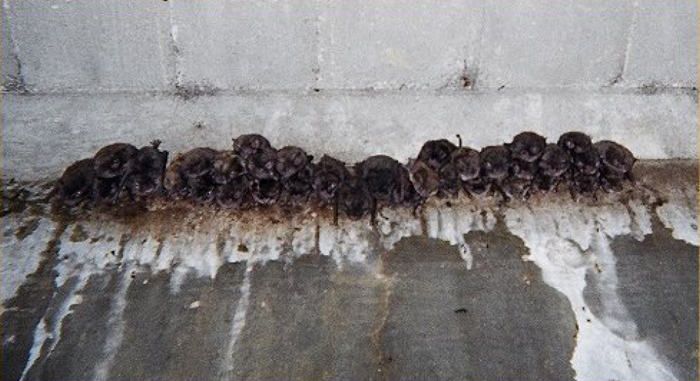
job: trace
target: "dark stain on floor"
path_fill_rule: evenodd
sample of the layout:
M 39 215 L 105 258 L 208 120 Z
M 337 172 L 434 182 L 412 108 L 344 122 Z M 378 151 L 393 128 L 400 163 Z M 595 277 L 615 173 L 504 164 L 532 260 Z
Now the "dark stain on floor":
M 94 375 L 95 365 L 99 363 L 103 356 L 103 348 L 107 339 L 109 314 L 114 290 L 118 287 L 120 274 L 115 268 L 103 274 L 95 274 L 90 277 L 85 287 L 80 293 L 83 301 L 72 308 L 73 312 L 64 319 L 60 335 L 61 339 L 57 344 L 52 354 L 45 360 L 41 372 L 36 374 L 38 380 L 76 380 L 91 379 Z
M 58 252 L 60 248 L 61 238 L 66 229 L 67 224 L 59 224 L 55 229 L 51 239 L 42 253 L 40 262 L 35 272 L 27 276 L 26 281 L 19 288 L 15 296 L 4 303 L 4 311 L 2 315 L 2 354 L 0 372 L 4 380 L 19 380 L 29 358 L 34 339 L 34 329 L 47 312 L 57 291 L 54 281 L 58 273 L 54 269 L 58 261 Z
M 473 270 L 468 270 L 456 247 L 445 242 L 421 237 L 415 237 L 402 240 L 395 249 L 384 256 L 385 275 L 393 278 L 389 318 L 383 340 L 384 357 L 393 359 L 386 367 L 388 372 L 387 380 L 418 380 L 429 379 L 454 380 L 517 379 L 540 380 L 573 380 L 574 373 L 569 362 L 575 345 L 576 322 L 569 302 L 564 296 L 543 282 L 539 267 L 520 258 L 528 253 L 521 240 L 509 233 L 500 225 L 491 233 L 473 232 L 465 235 L 474 259 Z
M 332 351 L 331 343 L 324 339 L 328 333 L 322 312 L 324 293 L 331 286 L 330 275 L 334 265 L 329 258 L 316 256 L 306 256 L 289 265 L 281 261 L 255 265 L 250 275 L 250 296 L 245 325 L 240 333 L 233 357 L 226 362 L 235 369 L 226 375 L 232 379 L 265 380 L 275 379 L 300 380 L 317 380 L 323 378 L 323 372 L 332 369 Z
M 648 341 L 661 356 L 670 363 L 675 376 L 682 380 L 698 380 L 698 248 L 681 241 L 673 239 L 670 232 L 655 218 L 653 222 L 654 235 L 647 235 L 642 243 L 629 236 L 618 237 L 612 243 L 612 248 L 615 254 L 619 283 L 624 286 L 618 288 L 618 293 L 638 328 L 640 338 Z
M 81 242 L 86 241 L 89 237 L 84 227 L 80 224 L 76 224 L 73 229 L 71 234 L 69 238 L 71 242 Z

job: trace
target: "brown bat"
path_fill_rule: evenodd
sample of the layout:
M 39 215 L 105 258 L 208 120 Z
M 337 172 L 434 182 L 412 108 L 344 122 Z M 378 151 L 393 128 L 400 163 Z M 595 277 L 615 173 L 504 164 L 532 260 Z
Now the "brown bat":
M 91 199 L 95 177 L 95 166 L 93 157 L 77 161 L 66 168 L 61 177 L 57 182 L 52 193 L 60 203 L 70 207 L 76 206 L 83 202 Z

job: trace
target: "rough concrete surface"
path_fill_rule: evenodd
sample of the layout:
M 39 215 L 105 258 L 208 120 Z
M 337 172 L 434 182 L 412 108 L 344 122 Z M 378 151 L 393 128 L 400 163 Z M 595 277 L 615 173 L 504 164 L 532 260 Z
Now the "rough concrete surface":
M 619 72 L 619 65 L 624 60 L 628 28 L 632 18 L 633 3 L 628 1 L 612 1 L 599 0 L 582 2 L 574 0 L 552 2 L 548 1 L 523 1 L 508 7 L 493 5 L 486 18 L 481 56 L 478 83 L 488 87 L 548 87 L 589 86 L 598 87 L 610 83 Z
M 576 323 L 568 301 L 559 293 L 544 282 L 540 271 L 534 263 L 521 260 L 526 253 L 521 240 L 499 228 L 491 232 L 469 232 L 464 239 L 471 249 L 474 265 L 471 270 L 467 267 L 457 248 L 444 241 L 436 241 L 420 237 L 402 240 L 384 259 L 384 272 L 391 278 L 388 316 L 381 335 L 385 353 L 382 362 L 388 380 L 452 379 L 473 380 L 501 379 L 572 380 L 575 374 L 569 362 L 575 346 Z
M 20 70 L 16 47 L 13 37 L 10 30 L 8 16 L 7 12 L 0 12 L 0 38 L 1 42 L 0 51 L 0 67 L 2 86 L 4 90 L 15 91 L 21 91 L 22 89 Z
M 668 242 L 661 236 L 650 236 L 648 240 L 640 242 L 628 237 L 617 238 L 612 244 L 612 251 L 617 252 L 626 252 L 630 254 L 617 257 L 617 270 L 620 284 L 637 284 L 641 288 L 629 287 L 621 289 L 619 293 L 623 303 L 627 306 L 632 319 L 637 323 L 637 337 L 647 337 L 654 346 L 662 349 L 670 362 L 675 364 L 680 371 L 680 378 L 692 379 L 698 376 L 694 369 L 698 361 L 697 353 L 693 346 L 697 344 L 697 339 L 686 333 L 696 330 L 695 322 L 680 317 L 680 313 L 697 316 L 697 292 L 687 285 L 697 281 L 697 274 L 686 268 L 697 261 L 698 252 L 697 247 L 675 240 Z M 641 290 L 648 288 L 664 289 L 660 294 L 648 294 Z M 678 310 L 676 306 L 687 306 L 685 311 Z
M 694 1 L 641 1 L 636 3 L 634 23 L 631 27 L 631 31 L 624 71 L 622 79 L 628 86 L 645 85 L 662 83 L 675 86 L 697 86 L 697 59 L 689 59 L 697 54 L 698 40 L 697 24 L 698 20 L 698 3 Z
M 314 86 L 316 75 L 314 71 L 316 64 L 316 22 L 315 2 L 307 0 L 259 1 L 176 1 L 169 1 L 174 40 L 177 51 L 176 61 L 180 83 L 197 83 L 223 89 L 281 89 L 310 88 Z
M 398 0 L 375 2 L 351 2 L 340 0 L 331 0 L 321 6 L 318 25 L 319 35 L 318 59 L 319 65 L 319 88 L 374 89 L 470 87 L 476 78 L 476 60 L 478 55 L 484 12 L 481 2 L 471 1 L 427 3 Z
M 415 218 L 410 211 L 385 209 L 375 228 L 366 221 L 342 221 L 334 228 L 329 212 L 310 210 L 273 210 L 238 213 L 210 209 L 156 205 L 149 210 L 95 211 L 67 214 L 49 208 L 42 199 L 48 189 L 39 185 L 8 183 L 3 190 L 2 251 L 2 375 L 7 380 L 89 379 L 94 380 L 151 380 L 196 379 L 227 380 L 313 379 L 446 380 L 538 379 L 585 380 L 693 380 L 697 378 L 697 165 L 689 161 L 641 162 L 636 169 L 639 185 L 622 193 L 574 203 L 564 194 L 543 196 L 502 206 L 487 199 L 432 200 Z
M 338 0 L 191 1 L 177 0 L 134 0 L 114 2 L 102 0 L 3 0 L 3 34 L 13 38 L 15 51 L 28 90 L 38 92 L 108 91 L 125 90 L 171 90 L 193 84 L 225 90 L 286 89 L 480 89 L 505 87 L 528 88 L 599 88 L 608 86 L 633 87 L 650 84 L 687 87 L 697 87 L 697 4 L 691 0 L 638 1 L 620 0 L 555 1 L 525 0 L 514 3 L 500 0 L 443 2 L 392 0 L 357 2 Z M 8 90 L 16 90 L 10 75 L 3 76 L 3 86 Z M 12 70 L 12 60 L 2 70 Z
M 545 93 L 513 91 L 472 94 L 450 92 L 442 93 L 415 92 L 384 94 L 347 93 L 341 92 L 302 94 L 289 93 L 223 94 L 186 100 L 176 97 L 142 94 L 5 95 L 2 104 L 3 139 L 2 144 L 3 176 L 24 180 L 54 179 L 72 162 L 92 155 L 104 145 L 122 140 L 142 147 L 155 139 L 163 140 L 163 148 L 174 154 L 199 146 L 208 146 L 219 149 L 230 148 L 232 138 L 244 133 L 263 133 L 275 146 L 296 145 L 319 157 L 327 153 L 351 163 L 379 153 L 391 155 L 403 162 L 417 155 L 422 144 L 429 139 L 447 138 L 456 143 L 456 134 L 461 134 L 465 145 L 477 148 L 510 141 L 514 135 L 525 130 L 535 130 L 554 142 L 565 131 L 580 130 L 590 133 L 595 140 L 612 139 L 625 145 L 639 158 L 682 158 L 697 157 L 697 94 L 679 90 L 648 94 L 614 91 L 605 93 L 562 90 Z
M 166 88 L 173 79 L 168 77 L 172 51 L 168 48 L 170 30 L 167 9 L 167 2 L 130 0 L 116 2 L 103 0 L 77 1 L 66 1 L 4 0 L 3 13 L 9 15 L 3 21 L 7 20 L 16 49 L 16 53 L 22 69 L 22 78 L 28 90 L 35 91 L 71 91 L 89 89 L 112 90 L 161 90 Z
M 516 134 L 529 129 L 554 140 L 565 131 L 582 130 L 597 140 L 616 139 L 641 159 L 697 159 L 697 2 L 689 0 L 637 1 L 409 1 L 275 0 L 249 1 L 209 0 L 3 0 L 0 19 L 2 100 L 1 365 L 2 380 L 460 380 L 696 380 L 698 376 L 698 289 L 697 164 L 693 161 L 641 161 L 636 168 L 638 184 L 634 190 L 575 203 L 562 193 L 501 206 L 489 199 L 432 200 L 415 216 L 408 209 L 384 210 L 376 226 L 343 220 L 335 227 L 327 211 L 270 209 L 243 213 L 156 203 L 149 209 L 97 210 L 68 214 L 50 208 L 45 199 L 51 183 L 70 164 L 117 140 L 143 146 L 158 138 L 172 155 L 197 146 L 230 148 L 230 139 L 244 133 L 263 133 L 276 146 L 297 145 L 318 156 L 326 152 L 350 163 L 381 152 L 406 162 L 427 139 L 463 137 L 465 144 L 477 148 L 507 142 Z

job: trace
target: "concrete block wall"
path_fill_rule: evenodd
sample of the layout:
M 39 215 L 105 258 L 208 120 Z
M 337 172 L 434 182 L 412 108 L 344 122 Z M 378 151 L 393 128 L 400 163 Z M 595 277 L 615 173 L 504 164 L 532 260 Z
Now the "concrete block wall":
M 81 90 L 97 91 L 165 89 L 168 85 L 168 67 L 171 63 L 168 35 L 170 31 L 168 14 L 159 2 L 138 0 L 114 1 L 107 0 L 45 1 L 15 1 L 9 0 L 4 3 L 5 21 L 8 25 L 9 35 L 2 38 L 11 39 L 20 68 L 20 74 L 27 90 L 37 92 L 59 91 L 66 92 Z
M 636 6 L 630 1 L 617 1 L 595 0 L 589 1 L 566 0 L 562 1 L 544 1 L 518 2 L 513 5 L 497 1 L 487 13 L 484 28 L 482 55 L 480 62 L 483 83 L 488 87 L 600 87 L 608 85 L 621 73 L 627 43 L 629 26 L 634 16 Z
M 226 90 L 251 89 L 302 89 L 314 86 L 316 59 L 316 44 L 315 5 L 311 0 L 260 1 L 226 1 L 196 0 L 192 1 L 169 1 L 173 42 L 177 50 L 176 61 L 179 82 L 183 84 L 199 83 Z
M 602 87 L 612 85 L 630 87 L 652 84 L 679 87 L 697 86 L 697 2 L 689 0 L 585 0 L 524 0 L 516 2 L 463 0 L 446 2 L 391 0 L 372 2 L 353 2 L 345 0 L 275 0 L 253 1 L 202 0 L 122 0 L 4 0 L 3 33 L 3 87 L 13 90 L 18 72 L 29 91 L 44 92 L 139 90 L 165 90 L 177 84 L 198 83 L 224 90 L 259 89 L 439 89 L 467 85 L 476 89 L 501 88 Z
M 34 157 L 44 141 L 74 136 L 58 143 L 67 150 L 46 173 L 57 174 L 70 156 L 86 156 L 118 131 L 129 131 L 137 123 L 138 134 L 119 137 L 140 145 L 159 137 L 175 151 L 198 139 L 223 145 L 231 135 L 247 132 L 270 132 L 282 144 L 296 144 L 354 159 L 368 153 L 389 152 L 406 158 L 422 139 L 460 132 L 473 138 L 470 144 L 478 147 L 508 138 L 512 132 L 533 128 L 554 139 L 559 131 L 574 128 L 595 134 L 595 138 L 617 138 L 644 158 L 696 157 L 698 8 L 693 0 L 519 0 L 382 1 L 316 0 L 3 0 L 2 29 L 3 160 L 31 168 L 44 168 Z M 382 135 L 393 140 L 354 146 L 315 139 L 329 129 L 353 143 Z M 140 107 L 122 109 L 134 93 L 147 95 L 151 110 Z M 191 128 L 191 114 L 208 124 L 208 133 Z M 7 173 L 32 177 L 34 173 L 5 167 Z M 255 110 L 242 109 L 232 102 L 255 105 Z M 191 111 L 183 120 L 175 118 L 180 112 L 183 108 Z M 86 134 L 72 136 L 77 128 Z M 90 120 L 89 127 L 75 125 Z M 59 131 L 53 136 L 41 131 Z
M 624 75 L 623 79 L 631 86 L 655 83 L 679 86 L 697 86 L 697 50 L 698 44 L 697 29 L 692 27 L 690 23 L 697 22 L 697 3 L 692 1 L 667 2 L 643 1 L 639 6 L 631 30 Z

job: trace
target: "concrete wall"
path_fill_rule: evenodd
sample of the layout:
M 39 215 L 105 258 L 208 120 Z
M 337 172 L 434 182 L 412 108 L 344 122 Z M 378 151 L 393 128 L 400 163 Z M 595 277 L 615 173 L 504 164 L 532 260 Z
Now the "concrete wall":
M 392 0 L 373 2 L 315 0 L 228 1 L 224 0 L 4 0 L 2 16 L 3 154 L 6 174 L 26 178 L 56 175 L 75 158 L 91 155 L 98 146 L 120 139 L 143 145 L 155 137 L 165 141 L 166 150 L 177 151 L 199 143 L 225 147 L 231 137 L 244 132 L 264 132 L 281 144 L 293 144 L 355 160 L 372 153 L 386 152 L 404 158 L 411 157 L 426 138 L 468 136 L 467 143 L 476 147 L 503 142 L 517 132 L 531 128 L 553 139 L 564 130 L 579 129 L 591 133 L 595 139 L 612 138 L 623 142 L 642 158 L 697 157 L 697 2 L 689 0 L 590 0 L 454 1 L 444 2 Z M 49 161 L 38 159 L 48 153 L 55 158 Z M 61 155 L 53 155 L 55 145 L 61 148 Z
M 418 219 L 407 210 L 388 210 L 375 229 L 363 221 L 333 226 L 325 213 L 232 215 L 207 209 L 158 210 L 121 220 L 97 215 L 70 222 L 48 212 L 45 190 L 4 182 L 2 209 L 2 374 L 11 380 L 118 379 L 158 380 L 166 376 L 211 379 L 271 379 L 280 375 L 302 379 L 440 379 L 516 378 L 579 380 L 697 380 L 697 166 L 642 162 L 636 169 L 639 185 L 632 194 L 606 196 L 597 202 L 573 203 L 566 194 L 503 206 L 468 200 L 429 203 Z M 697 157 L 697 2 L 689 0 L 449 0 L 445 1 L 235 0 L 4 0 L 2 11 L 2 176 L 26 180 L 55 179 L 68 164 L 118 140 L 143 145 L 158 137 L 172 153 L 201 145 L 225 149 L 236 134 L 262 132 L 277 146 L 296 144 L 315 154 L 330 153 L 350 162 L 381 152 L 406 160 L 428 139 L 461 134 L 471 147 L 499 144 L 527 128 L 553 139 L 570 128 L 622 142 L 641 158 Z
M 513 3 L 500 0 L 479 1 L 467 0 L 444 2 L 392 0 L 361 2 L 333 0 L 230 1 L 222 0 L 116 0 L 4 0 L 3 35 L 3 86 L 11 88 L 19 75 L 29 92 L 63 91 L 167 90 L 178 84 L 198 83 L 225 90 L 256 89 L 355 89 L 396 90 L 408 88 L 433 89 L 471 87 L 476 89 L 578 87 L 584 88 L 631 87 L 654 84 L 677 87 L 695 87 L 697 83 L 697 2 L 690 0 L 642 1 L 608 0 L 526 0 Z

